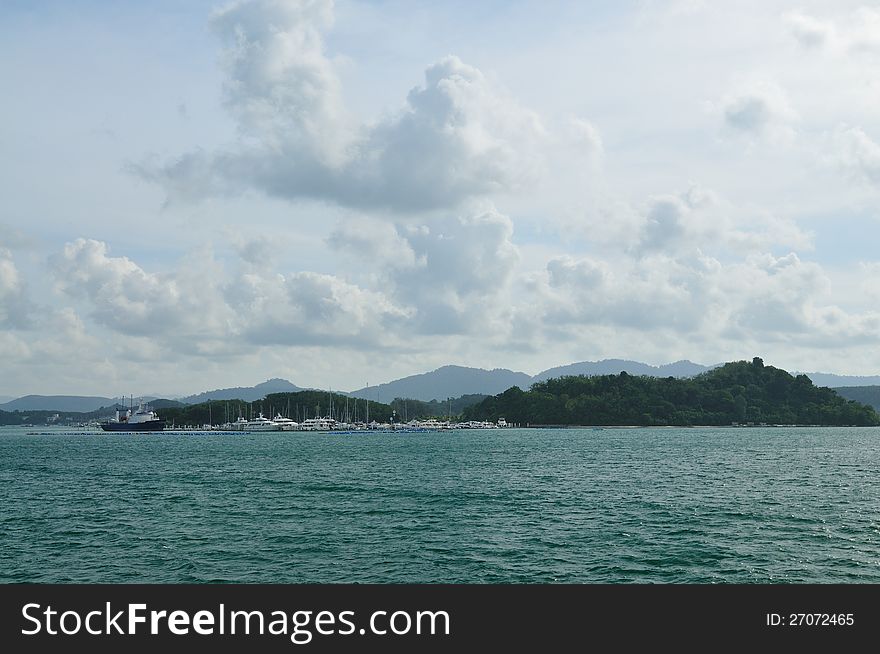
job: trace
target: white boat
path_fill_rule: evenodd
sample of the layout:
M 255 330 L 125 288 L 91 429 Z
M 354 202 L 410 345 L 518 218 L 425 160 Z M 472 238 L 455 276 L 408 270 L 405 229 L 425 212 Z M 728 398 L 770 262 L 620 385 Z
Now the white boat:
M 142 403 L 140 403 L 137 411 L 128 410 L 123 414 L 117 409 L 115 420 L 109 420 L 100 424 L 101 429 L 105 431 L 133 432 L 156 431 L 162 431 L 165 427 L 165 420 L 159 418 L 157 414 Z
M 502 417 L 500 418 L 499 418 L 497 422 L 497 426 L 500 428 L 504 428 L 508 426 L 508 424 L 505 419 Z
M 329 431 L 336 428 L 336 420 L 326 417 L 322 418 L 312 418 L 304 420 L 300 428 L 304 431 Z
M 274 417 L 273 421 L 277 426 L 280 431 L 291 431 L 298 430 L 300 427 L 299 423 L 296 422 L 289 418 L 281 416 L 282 415 L 278 414 Z
M 249 420 L 244 428 L 245 431 L 279 431 L 279 426 L 274 421 L 264 417 L 261 412 L 258 417 Z
M 242 431 L 246 430 L 248 424 L 248 420 L 243 417 L 239 417 L 236 421 L 228 424 L 227 428 L 231 430 Z

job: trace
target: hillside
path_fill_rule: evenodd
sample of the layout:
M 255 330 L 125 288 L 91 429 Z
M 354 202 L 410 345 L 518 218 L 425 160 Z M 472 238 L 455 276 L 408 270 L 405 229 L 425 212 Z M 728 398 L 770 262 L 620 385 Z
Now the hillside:
M 711 369 L 712 367 L 698 364 L 685 360 L 659 366 L 654 366 L 634 361 L 615 359 L 607 359 L 599 361 L 587 361 L 551 368 L 539 373 L 532 378 L 532 382 L 538 382 L 557 377 L 583 375 L 590 376 L 614 374 L 625 372 L 631 375 L 644 375 L 656 377 L 691 377 Z
M 252 402 L 260 400 L 270 393 L 287 392 L 297 392 L 303 389 L 286 380 L 278 378 L 273 378 L 251 387 L 236 387 L 217 389 L 181 398 L 180 402 L 187 404 L 200 404 L 208 401 L 227 400 L 240 400 Z
M 363 388 L 349 393 L 353 397 L 370 399 L 381 402 L 389 402 L 397 398 L 409 398 L 426 402 L 433 400 L 444 401 L 448 398 L 474 394 L 492 395 L 515 385 L 528 386 L 531 382 L 531 377 L 525 373 L 502 369 L 487 370 L 476 368 L 448 365 L 427 373 L 405 377 L 388 383 Z
M 404 420 L 430 418 L 436 418 L 445 419 L 449 417 L 453 418 L 461 415 L 466 408 L 479 403 L 489 396 L 483 394 L 474 394 L 463 396 L 446 401 L 433 400 L 429 402 L 425 402 L 417 400 L 397 398 L 389 404 Z
M 7 426 L 13 426 L 26 424 L 35 425 L 75 425 L 105 419 L 113 416 L 117 409 L 126 409 L 128 405 L 115 404 L 110 406 L 102 407 L 90 412 L 71 412 L 48 410 L 34 410 L 22 411 L 18 410 L 8 411 L 0 410 L 0 425 Z
M 234 421 L 239 417 L 249 418 L 255 417 L 260 413 L 270 418 L 279 413 L 298 422 L 308 418 L 328 416 L 331 410 L 331 394 L 324 391 L 305 390 L 307 391 L 272 393 L 257 401 L 219 400 L 164 409 L 159 415 L 170 425 L 201 425 L 210 423 L 216 425 Z M 332 416 L 338 419 L 365 420 L 369 403 L 369 420 L 388 421 L 392 414 L 393 409 L 389 405 L 365 400 L 358 400 L 339 393 L 332 393 Z
M 836 393 L 844 398 L 872 406 L 875 410 L 880 411 L 880 386 L 875 385 L 871 386 L 862 386 L 842 387 L 832 388 Z
M 46 411 L 69 412 L 91 412 L 103 407 L 113 405 L 118 399 L 104 397 L 84 396 L 57 396 L 27 395 L 0 405 L 0 410 L 9 411 Z
M 817 388 L 805 374 L 794 377 L 783 370 L 765 365 L 757 356 L 751 363 L 744 361 L 729 363 L 690 379 L 658 378 L 626 374 L 597 376 L 571 376 L 552 379 L 534 384 L 529 392 L 515 387 L 465 410 L 466 419 L 496 420 L 500 417 L 523 424 L 612 425 L 729 425 L 733 423 L 843 425 L 879 425 L 880 417 L 871 407 L 844 399 L 828 388 Z

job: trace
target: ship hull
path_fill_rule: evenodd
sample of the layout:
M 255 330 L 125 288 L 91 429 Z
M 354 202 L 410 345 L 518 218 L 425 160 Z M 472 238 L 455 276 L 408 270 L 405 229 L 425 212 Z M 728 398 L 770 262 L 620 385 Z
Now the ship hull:
M 110 432 L 148 432 L 163 431 L 165 426 L 165 420 L 151 420 L 140 423 L 110 422 L 100 424 L 102 430 Z

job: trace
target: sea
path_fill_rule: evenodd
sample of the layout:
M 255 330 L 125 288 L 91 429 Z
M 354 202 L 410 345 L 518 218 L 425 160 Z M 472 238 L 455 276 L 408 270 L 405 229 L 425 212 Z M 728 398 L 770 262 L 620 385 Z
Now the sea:
M 468 430 L 428 433 L 111 434 L 67 428 L 0 428 L 0 582 L 169 583 L 592 583 L 727 584 L 880 583 L 880 428 L 608 428 Z

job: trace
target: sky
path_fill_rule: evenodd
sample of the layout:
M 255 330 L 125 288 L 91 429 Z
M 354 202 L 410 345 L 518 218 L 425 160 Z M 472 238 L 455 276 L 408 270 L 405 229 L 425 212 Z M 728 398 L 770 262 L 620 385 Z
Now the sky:
M 0 394 L 177 395 L 283 377 L 301 386 L 350 390 L 451 364 L 536 372 L 576 361 L 623 357 L 656 365 L 682 359 L 708 364 L 758 357 L 782 369 L 861 375 L 880 374 L 880 3 L 740 1 L 531 2 L 527 1 L 269 0 L 229 2 L 12 1 L 0 5 Z

